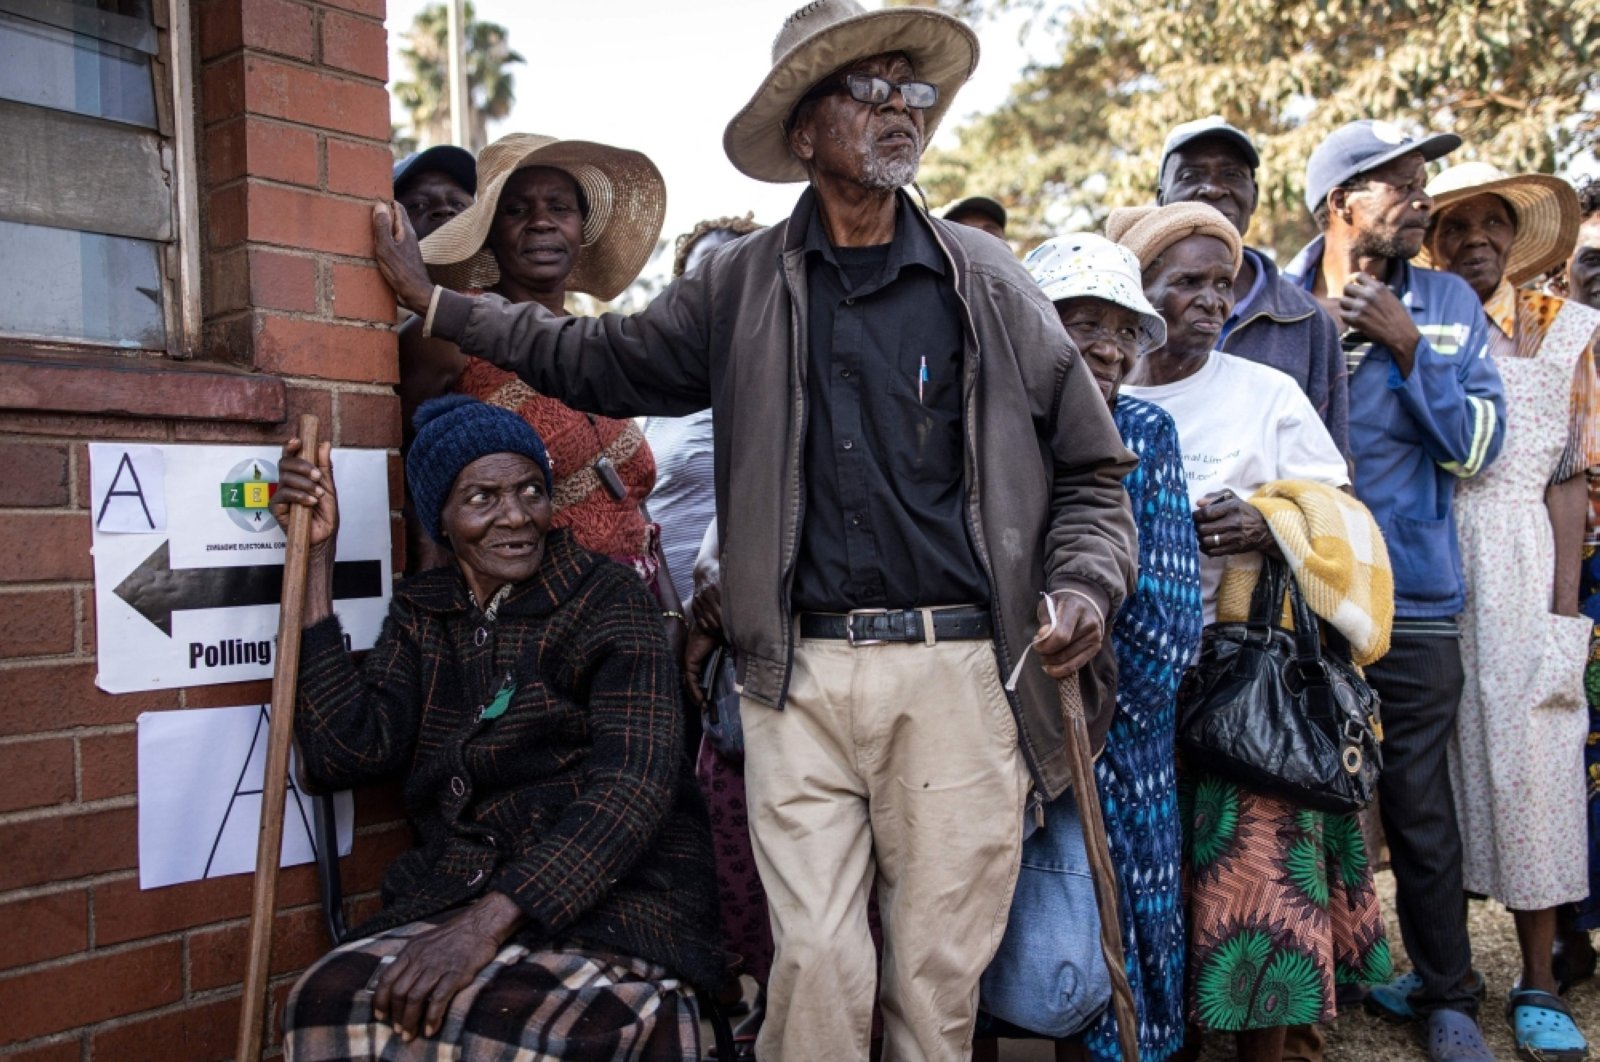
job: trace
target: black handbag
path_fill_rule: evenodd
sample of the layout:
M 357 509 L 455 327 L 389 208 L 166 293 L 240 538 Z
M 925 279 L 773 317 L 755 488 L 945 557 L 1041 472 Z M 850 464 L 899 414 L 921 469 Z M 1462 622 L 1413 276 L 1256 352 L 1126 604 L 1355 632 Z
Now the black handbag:
M 702 730 L 715 752 L 731 763 L 742 764 L 744 757 L 744 745 L 740 699 L 736 680 L 734 651 L 725 644 L 719 644 L 705 662 L 700 681 L 705 700 L 701 713 Z
M 1199 660 L 1186 671 L 1178 692 L 1178 748 L 1186 763 L 1256 791 L 1282 798 L 1309 809 L 1336 813 L 1358 811 L 1372 802 L 1381 768 L 1378 697 L 1350 663 L 1348 643 L 1329 627 L 1327 645 L 1321 644 L 1318 621 L 1283 562 L 1265 557 L 1247 622 L 1213 623 L 1204 629 Z M 1287 582 L 1295 630 L 1278 626 Z

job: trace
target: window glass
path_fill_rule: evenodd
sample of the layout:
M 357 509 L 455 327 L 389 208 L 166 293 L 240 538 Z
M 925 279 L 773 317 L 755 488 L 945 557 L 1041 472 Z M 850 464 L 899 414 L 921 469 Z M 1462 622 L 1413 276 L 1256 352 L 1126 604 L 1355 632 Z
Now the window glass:
M 0 98 L 153 128 L 157 125 L 155 91 L 150 56 L 130 48 L 0 11 Z
M 68 339 L 133 348 L 160 349 L 166 346 L 162 301 L 161 243 L 0 220 L 0 286 L 1 330 L 12 336 L 53 340 Z

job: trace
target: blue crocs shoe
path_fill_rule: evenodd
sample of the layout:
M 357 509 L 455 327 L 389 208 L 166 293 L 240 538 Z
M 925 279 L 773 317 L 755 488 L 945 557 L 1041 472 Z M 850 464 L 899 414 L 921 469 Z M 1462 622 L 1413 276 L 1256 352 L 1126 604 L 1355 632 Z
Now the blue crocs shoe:
M 1471 1016 L 1459 1011 L 1440 1009 L 1428 1014 L 1426 1025 L 1421 1029 L 1421 1040 L 1431 1062 L 1495 1062 L 1495 1057 L 1485 1043 L 1477 1023 Z
M 1367 992 L 1362 1005 L 1368 1012 L 1392 1024 L 1408 1024 L 1419 1020 L 1422 1016 L 1410 1005 L 1410 996 L 1422 987 L 1421 977 L 1412 970 L 1395 978 L 1386 984 L 1372 987 Z M 1473 970 L 1472 994 L 1481 1001 L 1486 991 L 1486 983 L 1482 973 Z
M 1567 1004 L 1556 995 L 1532 989 L 1515 988 L 1510 993 L 1507 1004 L 1507 1019 L 1513 1031 L 1518 1057 L 1529 1062 L 1584 1062 L 1589 1056 L 1586 1040 L 1574 1022 Z

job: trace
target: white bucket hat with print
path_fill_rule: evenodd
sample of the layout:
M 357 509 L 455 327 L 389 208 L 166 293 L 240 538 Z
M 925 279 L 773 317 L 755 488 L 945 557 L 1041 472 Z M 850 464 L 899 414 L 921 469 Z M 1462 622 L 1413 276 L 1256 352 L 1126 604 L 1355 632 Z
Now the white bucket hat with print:
M 1103 299 L 1140 315 L 1140 354 L 1160 348 L 1166 341 L 1166 323 L 1144 295 L 1139 261 L 1129 249 L 1096 234 L 1078 232 L 1054 237 L 1041 244 L 1028 254 L 1023 263 L 1046 297 L 1053 303 L 1072 298 L 1089 297 Z

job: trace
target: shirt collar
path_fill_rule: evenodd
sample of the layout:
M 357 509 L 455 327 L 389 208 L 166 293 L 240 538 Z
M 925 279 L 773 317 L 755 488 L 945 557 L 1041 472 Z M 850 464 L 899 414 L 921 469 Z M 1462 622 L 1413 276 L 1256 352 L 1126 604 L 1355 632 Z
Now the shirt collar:
M 1267 284 L 1267 271 L 1259 255 L 1252 249 L 1244 248 L 1242 252 L 1250 261 L 1254 272 L 1254 279 L 1250 288 L 1244 296 L 1236 302 L 1233 312 L 1230 316 L 1230 322 L 1236 323 L 1241 319 L 1261 294 Z
M 1283 272 L 1309 293 L 1313 291 L 1318 268 L 1325 251 L 1325 236 L 1319 234 L 1299 252 Z M 1413 284 L 1413 266 L 1409 260 L 1392 258 L 1392 275 L 1388 284 L 1408 309 L 1420 311 L 1425 307 L 1424 292 Z
M 1515 288 L 1503 277 L 1496 290 L 1484 304 L 1484 311 L 1489 320 L 1508 338 L 1512 338 L 1514 334 L 1516 301 Z
M 940 275 L 947 273 L 947 263 L 933 235 L 928 221 L 912 203 L 904 190 L 896 192 L 896 208 L 895 229 L 884 274 L 885 280 L 895 277 L 907 265 L 920 265 Z M 836 268 L 839 264 L 836 253 L 823 228 L 820 209 L 813 202 L 803 248 L 808 256 L 816 254 Z

